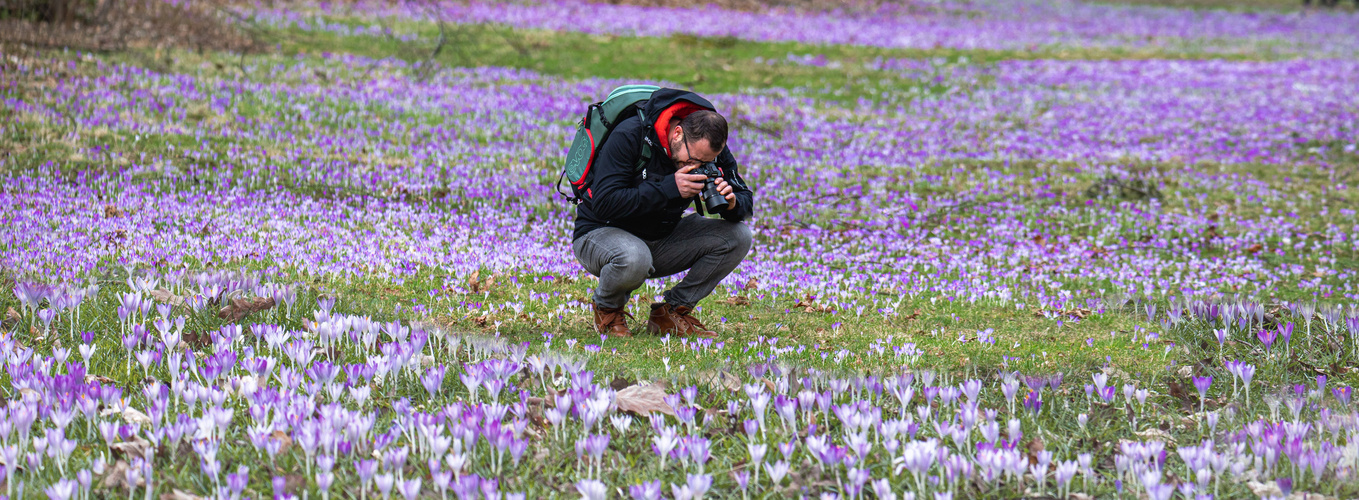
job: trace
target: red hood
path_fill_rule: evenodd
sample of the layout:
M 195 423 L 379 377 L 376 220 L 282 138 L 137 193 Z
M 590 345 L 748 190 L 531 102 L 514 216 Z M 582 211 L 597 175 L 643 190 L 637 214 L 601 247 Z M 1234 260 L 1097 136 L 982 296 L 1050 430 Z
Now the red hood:
M 668 107 L 659 114 L 654 124 L 654 130 L 656 130 L 660 146 L 666 151 L 667 155 L 671 154 L 669 144 L 669 128 L 668 126 L 672 119 L 682 119 L 688 115 L 696 111 L 708 109 L 707 107 L 687 101 L 678 101 Z

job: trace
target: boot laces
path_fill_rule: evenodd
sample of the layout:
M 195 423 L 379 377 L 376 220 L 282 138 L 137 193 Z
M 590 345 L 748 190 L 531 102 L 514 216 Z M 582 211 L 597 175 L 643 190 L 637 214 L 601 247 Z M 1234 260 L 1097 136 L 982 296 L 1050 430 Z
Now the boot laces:
M 706 330 L 706 327 L 696 318 L 687 313 L 679 313 L 675 313 L 686 323 L 690 326 L 690 329 Z
M 616 311 L 606 312 L 602 312 L 603 328 L 610 328 L 619 324 L 626 327 L 628 319 L 636 319 L 630 312 L 625 309 L 620 309 Z

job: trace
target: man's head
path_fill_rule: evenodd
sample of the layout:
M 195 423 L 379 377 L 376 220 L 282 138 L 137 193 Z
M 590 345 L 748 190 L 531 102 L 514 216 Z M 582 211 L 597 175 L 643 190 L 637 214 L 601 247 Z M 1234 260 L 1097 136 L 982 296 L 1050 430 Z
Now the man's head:
M 714 111 L 700 110 L 689 114 L 681 120 L 672 121 L 668 131 L 671 157 L 680 167 L 700 164 L 714 161 L 725 146 L 728 134 L 728 124 L 724 117 Z

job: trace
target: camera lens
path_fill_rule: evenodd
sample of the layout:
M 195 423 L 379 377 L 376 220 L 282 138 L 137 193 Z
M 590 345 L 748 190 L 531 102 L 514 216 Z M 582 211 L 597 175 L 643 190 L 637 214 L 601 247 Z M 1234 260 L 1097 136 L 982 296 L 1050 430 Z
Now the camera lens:
M 705 208 L 710 212 L 714 210 L 721 209 L 727 205 L 727 201 L 718 190 L 715 185 L 710 182 L 705 188 L 702 193 Z

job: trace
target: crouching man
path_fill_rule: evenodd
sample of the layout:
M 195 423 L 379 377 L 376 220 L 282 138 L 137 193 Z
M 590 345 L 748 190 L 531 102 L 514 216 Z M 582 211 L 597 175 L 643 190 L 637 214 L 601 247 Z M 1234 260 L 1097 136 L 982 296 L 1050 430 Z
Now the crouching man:
M 615 336 L 631 336 L 626 306 L 632 293 L 648 279 L 689 271 L 679 284 L 664 292 L 664 302 L 652 304 L 646 328 L 650 333 L 706 337 L 717 336 L 692 315 L 694 306 L 705 297 L 745 258 L 752 244 L 752 232 L 743 222 L 752 215 L 752 192 L 739 177 L 737 161 L 727 148 L 728 124 L 706 99 L 686 91 L 659 89 L 640 107 L 644 113 L 620 119 L 599 149 L 593 163 L 588 195 L 577 208 L 572 248 L 574 255 L 587 271 L 600 279 L 594 294 L 594 325 L 599 332 Z M 691 172 L 712 161 L 721 175 L 711 181 L 727 203 L 710 211 L 721 218 L 682 214 L 697 198 L 709 177 Z M 645 124 L 643 117 L 656 117 Z

